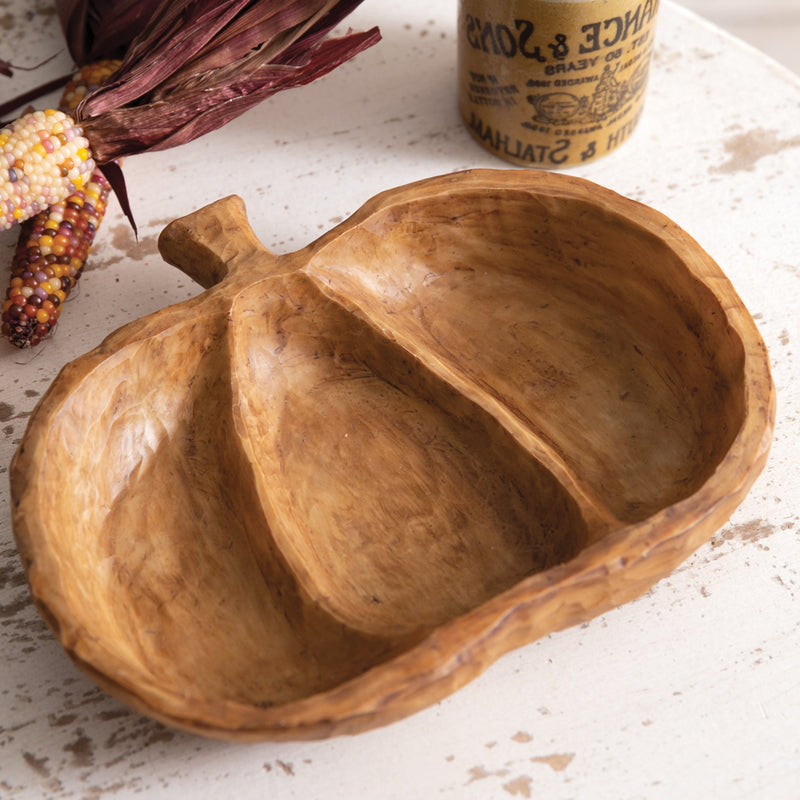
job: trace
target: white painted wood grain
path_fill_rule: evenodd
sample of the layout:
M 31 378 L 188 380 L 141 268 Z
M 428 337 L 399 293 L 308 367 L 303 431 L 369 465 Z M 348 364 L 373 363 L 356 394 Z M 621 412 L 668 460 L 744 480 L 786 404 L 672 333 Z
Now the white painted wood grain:
M 800 2 L 796 0 L 679 0 L 684 7 L 706 18 L 770 56 L 800 75 Z

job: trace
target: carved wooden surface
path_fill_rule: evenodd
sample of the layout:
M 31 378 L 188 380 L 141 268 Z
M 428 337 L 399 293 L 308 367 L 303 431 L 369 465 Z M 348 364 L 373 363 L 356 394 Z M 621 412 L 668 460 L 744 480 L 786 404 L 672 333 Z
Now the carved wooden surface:
M 659 213 L 588 182 L 557 175 L 488 170 L 445 176 L 385 192 L 314 244 L 282 257 L 266 252 L 249 227 L 241 200 L 231 196 L 169 225 L 159 238 L 162 255 L 208 288 L 206 293 L 131 324 L 64 369 L 35 412 L 11 469 L 15 533 L 37 605 L 73 659 L 110 692 L 166 723 L 225 739 L 306 738 L 356 731 L 395 720 L 456 690 L 508 650 L 634 598 L 675 567 L 724 523 L 764 466 L 771 438 L 775 401 L 765 347 L 749 314 L 719 268 L 692 239 Z

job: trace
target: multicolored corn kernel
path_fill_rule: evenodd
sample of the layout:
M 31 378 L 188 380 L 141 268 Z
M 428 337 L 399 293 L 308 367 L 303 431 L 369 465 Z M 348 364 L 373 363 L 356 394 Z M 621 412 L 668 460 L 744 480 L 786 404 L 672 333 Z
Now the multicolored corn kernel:
M 60 316 L 62 305 L 80 277 L 98 228 L 104 216 L 110 187 L 100 171 L 95 169 L 88 184 L 61 201 L 21 223 L 17 247 L 12 263 L 12 272 L 2 308 L 1 332 L 11 343 L 20 348 L 36 345 L 53 331 Z M 73 112 L 87 92 L 97 87 L 116 71 L 120 61 L 102 61 L 82 67 L 63 90 L 59 110 L 69 113 Z
M 104 215 L 110 187 L 101 172 L 96 171 L 84 188 L 31 219 L 24 226 L 25 235 L 20 237 L 12 262 L 12 272 L 2 309 L 2 333 L 11 343 L 20 348 L 36 345 L 53 331 L 58 321 L 63 304 L 79 279 L 98 227 Z
M 50 109 L 28 113 L 0 130 L 0 230 L 7 229 L 66 199 L 70 193 L 80 189 L 90 178 L 95 168 L 95 163 L 90 153 L 88 140 L 83 136 L 81 128 L 63 111 Z
M 59 109 L 67 113 L 72 113 L 87 94 L 100 86 L 117 70 L 122 61 L 117 60 L 104 60 L 83 66 L 64 87 L 59 104 Z

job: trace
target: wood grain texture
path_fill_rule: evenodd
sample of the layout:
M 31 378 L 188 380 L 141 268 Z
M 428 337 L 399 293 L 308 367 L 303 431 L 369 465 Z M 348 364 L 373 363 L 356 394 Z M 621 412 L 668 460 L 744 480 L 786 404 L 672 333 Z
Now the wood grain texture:
M 489 169 L 431 179 L 383 193 L 306 249 L 276 257 L 259 245 L 238 198 L 226 198 L 166 227 L 160 239 L 161 254 L 207 288 L 206 293 L 126 326 L 63 370 L 35 411 L 11 468 L 15 534 L 36 605 L 71 657 L 105 689 L 158 720 L 206 735 L 241 740 L 323 737 L 387 724 L 453 692 L 508 650 L 632 600 L 673 569 L 727 520 L 765 464 L 774 422 L 775 400 L 765 347 L 749 314 L 716 264 L 678 227 L 655 211 L 578 178 Z

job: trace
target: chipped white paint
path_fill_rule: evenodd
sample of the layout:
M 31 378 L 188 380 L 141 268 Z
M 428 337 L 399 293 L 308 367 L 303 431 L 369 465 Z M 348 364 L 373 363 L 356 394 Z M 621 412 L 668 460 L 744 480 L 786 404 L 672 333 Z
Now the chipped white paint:
M 758 322 L 771 353 L 780 406 L 769 467 L 729 524 L 672 575 L 636 602 L 507 655 L 478 680 L 447 700 L 404 721 L 357 737 L 312 743 L 235 746 L 171 732 L 110 700 L 72 666 L 30 605 L 11 535 L 7 490 L 0 497 L 0 799 L 29 800 L 72 798 L 308 798 L 609 799 L 795 798 L 800 784 L 800 590 L 797 567 L 800 548 L 800 362 L 800 82 L 782 68 L 664 1 L 646 114 L 635 136 L 612 157 L 575 172 L 664 211 L 690 232 L 720 262 Z M 218 133 L 176 151 L 130 159 L 125 168 L 142 241 L 137 247 L 115 205 L 101 231 L 94 261 L 62 317 L 58 336 L 35 352 L 0 351 L 0 469 L 3 475 L 32 408 L 59 368 L 123 323 L 197 292 L 189 281 L 158 261 L 153 240 L 165 222 L 232 191 L 244 196 L 253 226 L 272 250 L 301 248 L 382 189 L 467 166 L 503 167 L 474 142 L 459 122 L 455 101 L 455 1 L 407 0 L 403 3 L 365 3 L 349 22 L 354 28 L 380 23 L 385 41 L 319 83 L 269 101 Z M 33 62 L 61 47 L 57 24 L 44 1 L 0 0 L 0 55 L 23 53 Z M 20 90 L 65 68 L 63 54 L 37 74 L 19 73 L 13 85 Z M 0 256 L 9 261 L 14 236 L 0 235 Z M 31 6 L 45 22 L 41 27 L 26 21 Z

